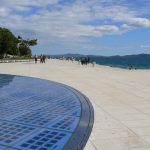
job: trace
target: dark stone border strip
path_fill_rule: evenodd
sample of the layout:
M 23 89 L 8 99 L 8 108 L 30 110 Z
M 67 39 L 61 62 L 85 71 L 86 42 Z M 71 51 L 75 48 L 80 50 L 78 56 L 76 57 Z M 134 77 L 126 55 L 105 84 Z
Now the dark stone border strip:
M 65 85 L 63 86 L 66 88 L 67 88 L 73 92 L 79 99 L 81 103 L 81 115 L 79 124 L 75 131 L 72 135 L 72 136 L 68 142 L 63 149 L 64 150 L 83 150 L 88 140 L 92 130 L 94 122 L 94 110 L 92 105 L 89 99 L 79 91 L 69 86 Z M 62 83 L 61 85 L 63 85 Z

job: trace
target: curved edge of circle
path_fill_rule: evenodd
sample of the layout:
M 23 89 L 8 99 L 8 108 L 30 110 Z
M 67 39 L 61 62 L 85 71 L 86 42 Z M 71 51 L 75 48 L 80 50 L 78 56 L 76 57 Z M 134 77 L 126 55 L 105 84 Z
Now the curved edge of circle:
M 89 138 L 92 131 L 93 126 L 94 122 L 94 109 L 89 99 L 83 94 L 79 91 L 75 89 L 70 86 L 66 85 L 62 83 L 57 82 L 46 79 L 35 77 L 25 76 L 21 75 L 5 74 L 0 74 L 3 75 L 19 76 L 21 77 L 34 78 L 42 80 L 46 80 L 51 82 L 59 84 L 64 87 L 73 92 L 78 98 L 81 104 L 81 115 L 79 123 L 77 127 L 72 135 L 66 144 L 62 149 L 63 150 L 83 150 Z
M 77 95 L 81 103 L 81 116 L 79 124 L 77 128 L 68 142 L 63 149 L 64 150 L 83 150 L 89 138 L 92 131 L 93 126 L 94 122 L 94 109 L 89 99 L 83 94 L 79 91 L 67 85 L 61 84 L 73 92 Z

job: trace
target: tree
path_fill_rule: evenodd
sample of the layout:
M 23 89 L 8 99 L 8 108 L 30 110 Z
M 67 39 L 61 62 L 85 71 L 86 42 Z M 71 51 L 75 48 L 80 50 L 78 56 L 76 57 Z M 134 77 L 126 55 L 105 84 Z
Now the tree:
M 15 37 L 14 35 L 11 31 L 5 28 L 0 28 L 0 57 L 2 58 L 5 56 L 3 55 L 11 54 L 9 55 L 26 56 L 31 56 L 32 54 L 30 47 L 31 46 L 33 46 L 37 44 L 37 39 L 28 40 L 30 39 L 24 40 L 21 36 Z
M 5 53 L 6 55 L 9 54 L 13 55 L 18 53 L 16 49 L 17 49 L 17 39 L 13 34 L 12 32 L 7 29 L 3 28 L 0 28 L 0 53 L 1 57 L 3 57 Z
M 21 43 L 19 46 L 19 52 L 20 56 L 31 56 L 32 54 L 31 49 L 24 44 L 25 43 Z
M 28 40 L 30 39 L 25 40 L 20 36 L 18 36 L 18 45 L 21 57 L 22 56 L 31 56 L 32 54 L 30 47 L 31 46 L 37 45 L 37 39 Z

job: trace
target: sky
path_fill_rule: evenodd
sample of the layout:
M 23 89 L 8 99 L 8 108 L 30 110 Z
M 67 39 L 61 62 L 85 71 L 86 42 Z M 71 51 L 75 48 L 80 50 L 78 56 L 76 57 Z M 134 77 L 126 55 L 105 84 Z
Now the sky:
M 9 28 L 16 36 L 19 35 L 26 39 L 38 38 L 38 45 L 33 47 L 32 46 L 33 54 L 59 54 L 72 53 L 100 55 L 108 56 L 113 55 L 126 55 L 144 53 L 150 54 L 150 0 L 0 0 L 0 27 Z

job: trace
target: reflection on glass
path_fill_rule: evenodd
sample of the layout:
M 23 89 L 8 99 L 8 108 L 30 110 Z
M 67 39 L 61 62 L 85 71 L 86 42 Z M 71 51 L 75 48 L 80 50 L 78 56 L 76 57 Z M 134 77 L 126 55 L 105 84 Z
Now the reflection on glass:
M 0 88 L 1 88 L 7 85 L 11 82 L 12 82 L 15 76 L 11 75 L 8 75 L 0 74 Z

